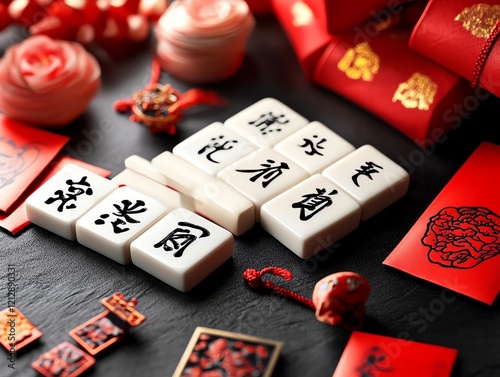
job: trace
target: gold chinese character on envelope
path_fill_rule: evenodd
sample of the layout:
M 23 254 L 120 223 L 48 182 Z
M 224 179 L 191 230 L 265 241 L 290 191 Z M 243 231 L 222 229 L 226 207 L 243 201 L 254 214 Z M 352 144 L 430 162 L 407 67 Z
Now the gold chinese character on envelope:
M 472 6 L 464 8 L 460 14 L 455 17 L 455 21 L 462 21 L 462 26 L 474 36 L 480 38 L 488 38 L 491 33 L 500 19 L 500 5 L 491 6 L 483 3 L 479 3 Z
M 417 108 L 420 110 L 429 110 L 430 105 L 432 104 L 438 88 L 436 83 L 429 77 L 420 73 L 415 72 L 407 81 L 399 84 L 397 89 L 393 96 L 392 101 L 395 102 L 400 101 L 403 106 L 410 109 Z
M 362 42 L 353 48 L 349 48 L 341 60 L 337 64 L 338 69 L 346 74 L 349 78 L 354 80 L 361 79 L 365 81 L 371 81 L 377 73 L 380 67 L 380 63 L 378 55 L 374 53 L 370 46 L 367 42 Z

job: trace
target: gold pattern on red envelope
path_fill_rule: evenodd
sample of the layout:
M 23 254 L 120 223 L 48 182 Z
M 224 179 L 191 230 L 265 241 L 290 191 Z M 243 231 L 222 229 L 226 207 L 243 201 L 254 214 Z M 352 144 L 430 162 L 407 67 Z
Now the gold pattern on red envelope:
M 461 21 L 464 28 L 474 36 L 480 38 L 488 38 L 495 27 L 496 23 L 500 20 L 500 5 L 491 6 L 483 3 L 479 3 L 472 6 L 464 8 L 454 19 L 456 21 Z
M 301 26 L 308 25 L 314 20 L 314 15 L 312 11 L 309 6 L 302 1 L 297 1 L 291 6 L 291 10 L 293 18 L 293 26 Z
M 345 73 L 348 78 L 355 80 L 361 79 L 364 81 L 371 81 L 378 72 L 380 65 L 380 58 L 371 48 L 367 42 L 363 42 L 347 50 L 345 54 L 339 62 L 337 66 L 339 70 Z
M 35 327 L 16 307 L 10 307 L 0 312 L 0 344 L 8 350 L 13 349 L 18 350 L 28 344 L 38 339 L 42 336 L 42 332 Z
M 400 101 L 403 106 L 410 109 L 417 108 L 420 110 L 429 110 L 430 105 L 433 103 L 438 87 L 436 83 L 429 77 L 420 73 L 416 72 L 406 81 L 400 84 L 399 85 L 392 99 L 392 102 Z

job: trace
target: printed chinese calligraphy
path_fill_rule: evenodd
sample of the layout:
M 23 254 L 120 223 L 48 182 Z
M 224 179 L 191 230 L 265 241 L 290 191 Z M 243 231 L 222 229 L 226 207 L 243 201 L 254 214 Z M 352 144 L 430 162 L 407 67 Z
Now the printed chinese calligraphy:
M 320 138 L 322 139 L 318 141 L 309 139 L 307 138 L 303 139 L 304 143 L 300 145 L 299 146 L 299 147 L 304 148 L 306 154 L 311 156 L 316 154 L 321 156 L 325 155 L 318 150 L 323 149 L 325 148 L 320 144 L 322 144 L 327 141 L 325 138 Z M 319 135 L 313 135 L 312 137 L 313 139 L 317 139 Z M 306 148 L 310 148 L 307 151 Z
M 194 242 L 199 238 L 209 237 L 210 233 L 207 229 L 192 223 L 181 221 L 177 223 L 179 227 L 176 228 L 160 241 L 153 246 L 156 248 L 164 247 L 162 248 L 167 252 L 175 250 L 174 257 L 178 258 L 182 256 L 185 250 L 188 246 Z M 201 234 L 198 236 L 195 234 L 191 233 L 191 229 L 200 231 Z
M 256 120 L 250 121 L 249 120 L 248 124 L 256 127 L 260 131 L 262 135 L 265 135 L 272 132 L 279 132 L 282 130 L 280 126 L 289 123 L 289 119 L 285 116 L 287 115 L 283 114 L 275 115 L 272 111 L 260 115 Z
M 225 140 L 222 144 L 217 141 L 218 140 L 220 141 L 224 139 L 224 135 L 218 135 L 220 136 L 211 138 L 211 143 L 206 145 L 198 151 L 198 154 L 204 154 L 206 151 L 206 158 L 211 162 L 216 163 L 220 162 L 215 160 L 211 156 L 217 152 L 233 149 L 233 145 L 239 142 L 236 140 Z
M 90 184 L 87 180 L 87 176 L 83 176 L 78 183 L 71 179 L 67 179 L 66 183 L 69 187 L 67 189 L 67 193 L 62 190 L 58 190 L 54 192 L 55 197 L 51 197 L 46 200 L 44 204 L 52 204 L 59 201 L 61 202 L 57 209 L 58 212 L 63 212 L 64 209 L 76 209 L 76 203 L 67 204 L 71 202 L 76 202 L 79 196 L 84 194 L 90 196 L 93 194 L 93 191 Z
M 354 184 L 358 187 L 360 187 L 358 182 L 358 178 L 361 176 L 365 176 L 371 180 L 373 180 L 372 175 L 373 174 L 378 173 L 380 172 L 376 169 L 383 169 L 383 167 L 376 164 L 370 161 L 371 162 L 366 162 L 366 165 L 362 165 L 359 169 L 356 169 L 356 174 L 352 176 L 352 180 Z
M 132 215 L 145 212 L 148 209 L 145 206 L 145 202 L 141 200 L 136 200 L 134 205 L 130 200 L 125 199 L 121 201 L 122 205 L 117 204 L 113 204 L 117 212 L 112 212 L 113 215 L 116 216 L 115 220 L 111 222 L 114 234 L 122 233 L 131 229 L 123 226 L 127 224 L 131 224 L 140 223 L 140 221 L 136 219 L 131 216 Z M 100 215 L 99 219 L 95 220 L 95 225 L 104 225 L 106 221 L 110 216 L 108 213 Z
M 292 203 L 292 208 L 300 208 L 300 220 L 306 221 L 313 217 L 317 213 L 329 206 L 333 204 L 333 200 L 329 196 L 338 194 L 338 190 L 335 189 L 326 195 L 323 195 L 328 191 L 324 188 L 316 188 L 316 193 L 301 195 L 304 199 L 299 202 Z
M 277 162 L 271 159 L 267 159 L 267 163 L 260 163 L 261 169 L 237 169 L 236 172 L 249 173 L 258 173 L 253 176 L 250 179 L 251 182 L 256 182 L 260 178 L 262 178 L 262 187 L 265 188 L 275 179 L 282 175 L 284 170 L 290 169 L 288 164 L 286 162 L 282 162 L 278 165 L 272 166 Z

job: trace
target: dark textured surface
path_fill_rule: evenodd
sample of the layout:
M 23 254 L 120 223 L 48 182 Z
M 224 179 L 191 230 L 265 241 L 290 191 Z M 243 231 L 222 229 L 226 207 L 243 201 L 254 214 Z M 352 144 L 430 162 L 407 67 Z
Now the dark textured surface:
M 366 276 L 372 284 L 364 331 L 457 348 L 459 355 L 453 375 L 463 377 L 500 377 L 500 301 L 489 306 L 457 294 L 443 305 L 436 305 L 444 292 L 443 288 L 383 266 L 382 261 L 391 252 L 424 210 L 482 140 L 500 144 L 498 124 L 499 99 L 491 97 L 464 122 L 411 169 L 410 191 L 404 198 L 363 224 L 358 229 L 309 261 L 302 261 L 257 225 L 247 233 L 235 239 L 234 258 L 225 264 L 190 293 L 181 293 L 132 265 L 122 266 L 76 243 L 65 240 L 39 227 L 32 226 L 17 237 L 0 231 L 0 308 L 7 307 L 6 264 L 15 264 L 17 277 L 16 302 L 19 309 L 45 333 L 35 346 L 17 355 L 15 372 L 7 368 L 6 352 L 0 351 L 0 376 L 36 376 L 29 365 L 42 353 L 64 341 L 72 341 L 67 332 L 104 310 L 99 300 L 117 291 L 139 298 L 138 309 L 148 317 L 147 322 L 132 330 L 129 339 L 99 358 L 91 376 L 171 376 L 195 328 L 201 326 L 245 333 L 283 341 L 285 345 L 275 375 L 290 377 L 327 377 L 332 375 L 349 336 L 348 332 L 318 322 L 310 309 L 274 296 L 262 296 L 244 286 L 241 276 L 245 269 L 275 265 L 287 268 L 294 273 L 294 279 L 285 286 L 309 298 L 318 279 L 333 272 L 351 270 Z M 152 136 L 146 127 L 129 122 L 127 117 L 113 112 L 112 103 L 118 98 L 127 97 L 150 79 L 151 45 L 119 62 L 101 61 L 103 73 L 103 88 L 84 116 L 72 125 L 58 131 L 72 138 L 65 151 L 72 156 L 110 170 L 114 176 L 124 168 L 124 160 L 134 153 L 149 160 L 214 121 L 222 121 L 264 97 L 275 97 L 308 119 L 322 122 L 357 147 L 370 143 L 397 163 L 419 150 L 414 143 L 378 119 L 333 93 L 307 82 L 302 74 L 286 36 L 273 18 L 260 18 L 249 42 L 245 62 L 235 76 L 225 82 L 209 87 L 228 99 L 227 107 L 200 107 L 189 110 L 175 137 L 162 135 Z M 171 83 L 182 92 L 194 87 L 163 74 L 161 81 Z M 15 30 L 2 39 L 2 51 L 11 41 L 19 40 Z M 491 180 L 498 182 L 498 171 L 494 171 Z

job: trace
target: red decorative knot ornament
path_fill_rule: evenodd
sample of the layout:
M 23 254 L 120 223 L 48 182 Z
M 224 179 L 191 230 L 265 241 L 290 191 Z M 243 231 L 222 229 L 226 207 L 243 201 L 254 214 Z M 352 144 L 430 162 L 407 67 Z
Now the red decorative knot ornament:
M 0 62 L 0 110 L 9 118 L 29 125 L 50 128 L 54 128 L 68 125 L 85 111 L 89 103 L 98 92 L 101 85 L 101 71 L 97 60 L 78 43 L 65 41 L 55 40 L 45 36 L 32 36 L 20 43 L 9 47 Z
M 274 291 L 283 296 L 298 302 L 314 310 L 319 321 L 335 326 L 341 327 L 347 330 L 356 330 L 362 328 L 365 309 L 365 304 L 368 299 L 370 291 L 370 283 L 362 276 L 353 272 L 340 272 L 329 275 L 317 282 L 314 289 L 312 300 L 287 289 L 280 287 L 269 281 L 265 281 L 261 278 L 267 273 L 281 277 L 288 281 L 292 279 L 292 273 L 285 269 L 277 267 L 268 267 L 258 271 L 254 269 L 249 269 L 244 272 L 243 277 L 252 289 L 257 289 L 262 288 L 269 291 Z
M 200 89 L 192 89 L 182 94 L 173 88 L 170 84 L 164 85 L 158 84 L 161 69 L 158 60 L 154 59 L 153 64 L 152 73 L 150 82 L 142 89 L 136 91 L 131 98 L 121 99 L 114 103 L 114 110 L 121 112 L 131 112 L 130 120 L 134 122 L 141 123 L 149 127 L 152 134 L 161 133 L 175 134 L 177 124 L 183 117 L 183 112 L 187 109 L 196 105 L 206 104 L 215 105 L 219 105 L 224 102 L 216 93 L 204 91 Z

